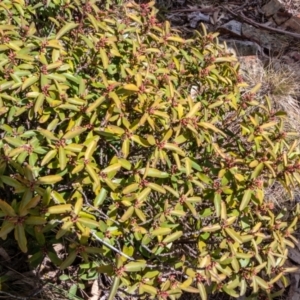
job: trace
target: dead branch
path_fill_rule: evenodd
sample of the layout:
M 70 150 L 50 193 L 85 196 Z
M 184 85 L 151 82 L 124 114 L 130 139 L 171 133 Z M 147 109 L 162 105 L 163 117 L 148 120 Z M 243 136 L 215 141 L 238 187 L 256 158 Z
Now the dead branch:
M 300 39 L 300 34 L 295 33 L 280 29 L 271 27 L 263 24 L 260 24 L 246 17 L 242 12 L 239 15 L 228 8 L 223 6 L 221 6 L 223 9 L 227 11 L 234 16 L 241 19 L 247 23 L 256 27 L 258 27 L 271 31 L 278 33 L 287 35 L 295 38 Z

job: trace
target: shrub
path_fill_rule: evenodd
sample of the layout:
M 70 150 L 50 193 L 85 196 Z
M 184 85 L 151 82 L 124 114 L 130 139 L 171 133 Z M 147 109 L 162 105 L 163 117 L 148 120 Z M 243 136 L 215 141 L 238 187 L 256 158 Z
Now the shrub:
M 0 67 L 1 158 L 0 162 L 1 210 L 2 221 L 0 238 L 15 237 L 21 250 L 32 255 L 29 262 L 37 266 L 46 254 L 62 271 L 76 262 L 89 277 L 99 274 L 112 281 L 108 300 L 118 295 L 137 295 L 141 299 L 177 299 L 185 291 L 200 294 L 204 300 L 207 294 L 222 291 L 232 296 L 271 294 L 274 283 L 286 280 L 284 274 L 293 270 L 284 266 L 289 246 L 293 247 L 293 232 L 299 217 L 299 207 L 292 216 L 282 209 L 278 215 L 264 194 L 264 190 L 277 180 L 289 191 L 300 181 L 300 162 L 295 133 L 283 131 L 285 113 L 274 111 L 267 97 L 264 104 L 256 102 L 253 92 L 239 92 L 244 85 L 238 73 L 238 65 L 235 60 L 216 39 L 217 34 L 198 33 L 191 39 L 183 39 L 170 28 L 170 24 L 157 22 L 153 3 L 139 5 L 132 2 L 112 9 L 109 2 L 104 9 L 97 1 L 28 1 L 5 0 L 0 3 L 1 26 Z M 53 244 L 64 242 L 67 255 L 61 260 L 54 251 Z

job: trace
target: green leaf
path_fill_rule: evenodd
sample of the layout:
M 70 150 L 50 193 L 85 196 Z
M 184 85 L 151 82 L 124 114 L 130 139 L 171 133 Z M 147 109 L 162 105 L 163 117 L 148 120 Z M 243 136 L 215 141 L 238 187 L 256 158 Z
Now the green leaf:
M 54 134 L 48 130 L 46 130 L 42 128 L 38 127 L 37 130 L 40 134 L 51 140 L 58 140 L 58 138 L 54 136 Z
M 119 220 L 121 222 L 125 222 L 133 215 L 134 211 L 134 207 L 132 206 L 128 208 Z
M 155 287 L 148 285 L 141 283 L 143 284 L 140 284 L 141 291 L 144 292 L 145 292 L 154 296 L 157 294 L 157 289 Z
M 203 283 L 199 282 L 198 284 L 197 282 L 197 288 L 198 288 L 201 299 L 202 300 L 207 300 L 207 294 L 206 289 Z
M 146 266 L 146 261 L 136 261 L 132 262 L 127 263 L 129 264 L 124 265 L 124 268 L 125 272 L 139 272 L 144 270 Z
M 140 201 L 144 201 L 148 198 L 147 197 L 151 192 L 151 188 L 147 187 L 138 194 L 137 195 L 136 199 L 138 200 L 136 201 L 142 202 Z
M 22 85 L 22 90 L 24 90 L 29 87 L 31 86 L 39 80 L 39 77 L 34 75 L 30 77 L 25 80 Z
M 78 136 L 85 131 L 86 131 L 86 128 L 81 128 L 77 129 L 71 130 L 64 134 L 63 139 L 71 139 L 77 136 Z
M 171 41 L 181 43 L 185 43 L 186 41 L 186 40 L 177 36 L 171 36 L 167 38 L 167 41 Z
M 9 234 L 14 228 L 15 230 L 15 225 L 12 223 L 5 220 L 4 220 L 1 227 L 0 232 L 0 238 L 5 239 L 6 239 L 8 233 Z
M 264 166 L 264 163 L 262 162 L 258 164 L 255 168 L 251 175 L 251 179 L 254 179 L 258 177 L 262 171 Z
M 170 243 L 180 238 L 183 234 L 183 232 L 182 231 L 179 231 L 175 232 L 165 238 L 162 242 L 166 244 Z
M 220 217 L 221 209 L 221 195 L 217 192 L 215 192 L 214 197 L 214 203 L 216 215 L 218 217 Z
M 63 270 L 67 268 L 75 261 L 77 254 L 76 250 L 72 250 L 74 251 L 71 251 L 65 260 L 63 261 L 59 267 L 62 271 Z
M 157 169 L 151 168 L 144 168 L 139 170 L 143 176 L 144 174 L 146 178 L 147 177 L 162 178 L 168 178 L 169 176 L 170 175 L 166 172 L 161 171 Z
M 241 202 L 240 207 L 239 206 L 240 211 L 243 211 L 248 205 L 251 199 L 252 193 L 253 193 L 252 190 L 249 189 L 245 191 Z
M 13 217 L 17 215 L 14 209 L 6 202 L 2 200 L 0 200 L 0 208 L 5 215 L 8 216 Z
M 132 84 L 126 84 L 122 87 L 126 90 L 137 92 L 139 91 L 139 89 L 136 85 Z
M 63 281 L 69 280 L 70 278 L 70 276 L 65 274 L 63 274 L 59 276 L 59 279 Z
M 59 204 L 61 205 L 56 205 L 48 207 L 47 212 L 50 214 L 60 214 L 72 211 L 72 207 L 71 204 Z
M 26 218 L 25 223 L 25 224 L 32 225 L 42 225 L 46 223 L 46 222 L 45 218 L 37 216 L 30 216 Z
M 113 280 L 113 283 L 112 283 L 109 295 L 108 300 L 114 300 L 115 298 L 115 296 L 119 287 L 120 283 L 120 277 L 115 276 Z
M 107 55 L 105 51 L 105 49 L 101 48 L 100 49 L 100 55 L 101 59 L 104 69 L 107 69 L 108 68 L 109 60 Z
M 37 181 L 38 184 L 54 184 L 62 180 L 62 177 L 58 175 L 47 175 L 49 176 L 44 176 L 39 178 Z
M 61 145 L 59 148 L 59 160 L 60 170 L 64 170 L 66 167 L 67 163 L 67 159 L 65 151 L 63 147 Z
M 209 129 L 217 133 L 219 133 L 223 136 L 226 137 L 226 134 L 217 128 L 213 125 L 207 122 L 202 122 L 198 123 L 199 126 L 205 128 L 205 129 Z
M 17 224 L 15 228 L 15 237 L 22 252 L 26 253 L 28 251 L 27 246 L 27 240 L 24 227 L 22 224 Z
M 1 181 L 4 183 L 17 189 L 24 187 L 26 190 L 26 188 L 23 184 L 16 180 L 8 176 L 3 176 L 5 175 L 1 176 L 0 177 Z
M 172 229 L 171 228 L 167 228 L 162 227 L 158 228 L 152 231 L 151 234 L 153 236 L 158 236 L 169 235 L 167 234 L 171 233 Z
M 24 141 L 23 142 L 20 138 L 16 137 L 6 137 L 3 139 L 11 145 L 17 147 L 23 146 L 25 144 Z
M 47 164 L 55 157 L 56 157 L 57 153 L 57 149 L 52 149 L 54 150 L 51 150 L 46 154 L 41 163 L 41 166 L 43 166 Z
M 59 31 L 56 36 L 56 40 L 58 40 L 64 35 L 68 32 L 77 27 L 80 24 L 73 23 L 75 22 L 70 22 L 72 23 L 69 23 L 62 27 Z
M 99 223 L 96 221 L 91 219 L 85 218 L 78 218 L 77 221 L 79 222 L 86 227 L 87 227 L 92 229 L 97 228 L 99 227 Z
M 239 294 L 233 289 L 229 289 L 225 286 L 223 286 L 222 290 L 227 294 L 235 298 L 238 298 L 239 296 Z
M 103 187 L 102 187 L 99 193 L 96 197 L 93 203 L 93 205 L 97 208 L 103 203 L 106 198 L 108 193 L 107 189 L 106 189 Z
M 228 227 L 229 228 L 225 228 L 225 231 L 228 235 L 229 236 L 235 241 L 240 244 L 244 243 L 243 242 L 240 236 L 237 232 L 232 229 Z

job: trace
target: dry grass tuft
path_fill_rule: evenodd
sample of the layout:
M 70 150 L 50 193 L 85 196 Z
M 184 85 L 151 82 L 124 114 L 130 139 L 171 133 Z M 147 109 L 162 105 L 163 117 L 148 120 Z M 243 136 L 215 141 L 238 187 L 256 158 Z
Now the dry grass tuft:
M 300 135 L 300 108 L 299 101 L 300 97 L 299 78 L 299 64 L 289 65 L 281 63 L 279 59 L 273 59 L 265 68 L 264 75 L 262 79 L 262 89 L 264 94 L 269 95 L 273 103 L 275 109 L 279 109 L 285 111 L 288 117 L 286 124 L 286 129 L 292 131 L 297 131 Z
M 298 65 L 294 66 L 289 65 L 280 63 L 281 60 L 275 59 L 270 61 L 270 62 L 265 68 L 265 72 L 263 82 L 267 89 L 269 93 L 274 96 L 290 96 L 296 99 L 300 95 L 299 90 L 299 83 L 298 76 L 297 72 L 299 67 Z

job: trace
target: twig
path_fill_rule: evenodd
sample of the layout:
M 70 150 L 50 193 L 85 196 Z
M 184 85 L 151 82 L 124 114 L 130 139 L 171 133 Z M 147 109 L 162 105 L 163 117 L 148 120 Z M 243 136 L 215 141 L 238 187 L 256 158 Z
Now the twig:
M 193 256 L 194 259 L 195 257 L 195 260 L 198 256 L 197 252 L 189 246 L 186 244 L 187 245 L 183 245 L 188 248 L 189 252 L 189 255 Z
M 262 24 L 260 24 L 246 17 L 242 12 L 239 14 L 234 13 L 233 11 L 228 8 L 221 6 L 224 9 L 234 16 L 238 18 L 240 18 L 247 23 L 252 25 L 256 27 L 264 28 L 264 29 L 278 33 L 284 34 L 295 38 L 300 39 L 300 34 L 295 33 L 291 32 L 276 28 L 270 27 L 266 25 Z
M 188 237 L 194 235 L 198 235 L 202 233 L 203 232 L 201 228 L 200 230 L 191 232 L 184 233 L 183 236 Z
M 217 7 L 208 7 L 210 8 L 206 8 L 190 9 L 177 9 L 169 11 L 172 13 L 175 12 L 197 12 L 197 11 L 205 13 L 213 12 L 217 10 L 219 8 Z
M 52 32 L 54 28 L 55 24 L 53 23 L 47 38 L 48 39 L 52 33 Z
M 116 252 L 126 258 L 132 261 L 133 261 L 135 260 L 131 257 L 127 255 L 113 246 L 108 243 L 100 238 L 100 237 L 97 236 L 94 230 L 91 230 L 91 232 L 93 236 L 96 240 L 100 242 L 112 250 Z
M 177 250 L 175 250 L 171 252 L 160 254 L 155 254 L 145 245 L 143 245 L 141 244 L 142 247 L 155 258 L 158 259 L 158 260 L 161 264 L 162 262 L 159 257 L 171 256 L 177 252 Z
M 2 294 L 6 296 L 8 296 L 14 299 L 23 300 L 27 300 L 28 298 L 27 297 L 23 297 L 15 296 L 9 293 L 2 291 L 0 291 L 0 296 Z
M 109 143 L 108 142 L 109 147 L 111 147 L 115 152 L 118 157 L 120 156 L 120 153 L 114 146 Z
M 32 292 L 32 294 L 30 294 L 30 297 L 33 297 L 41 293 L 44 289 L 47 283 L 45 283 L 42 287 L 37 290 Z

